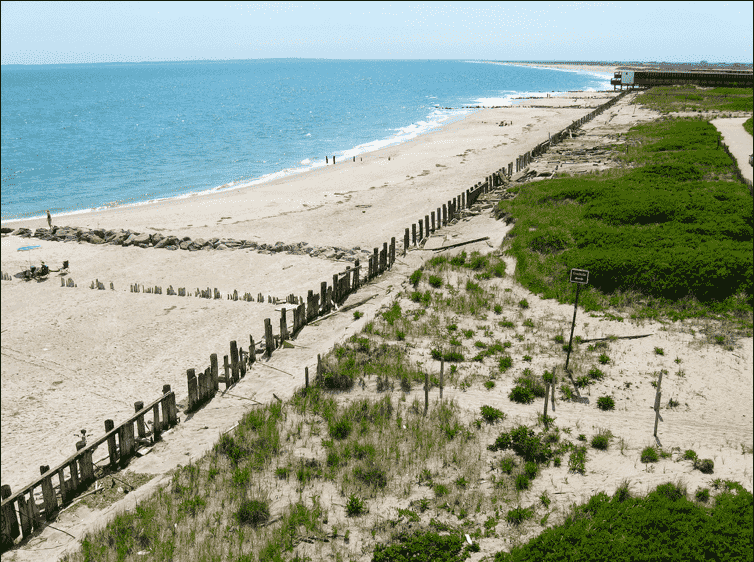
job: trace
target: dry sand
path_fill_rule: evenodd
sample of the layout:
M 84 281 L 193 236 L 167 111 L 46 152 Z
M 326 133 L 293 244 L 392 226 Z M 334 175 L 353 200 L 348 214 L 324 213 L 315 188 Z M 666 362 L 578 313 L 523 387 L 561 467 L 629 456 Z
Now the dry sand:
M 84 427 L 95 437 L 102 434 L 106 417 L 117 423 L 133 411 L 133 401 L 155 399 L 164 384 L 171 384 L 181 403 L 186 398 L 185 370 L 206 367 L 210 353 L 224 354 L 233 338 L 246 348 L 249 334 L 260 336 L 263 318 L 279 318 L 272 305 L 128 293 L 128 283 L 218 288 L 222 291 L 303 295 L 343 268 L 343 264 L 317 258 L 236 251 L 185 252 L 41 241 L 35 256 L 54 266 L 68 258 L 78 288 L 61 288 L 54 274 L 46 283 L 2 282 L 2 475 L 15 491 L 37 475 L 39 464 L 55 465 L 74 452 L 77 431 Z M 363 162 L 344 163 L 259 187 L 186 200 L 71 217 L 66 225 L 156 231 L 196 238 L 225 237 L 370 248 L 401 234 L 405 227 L 557 131 L 603 101 L 590 92 L 581 97 L 585 109 L 506 108 L 485 110 L 407 144 L 366 155 Z M 677 371 L 673 358 L 682 357 L 686 378 L 668 376 L 663 382 L 664 397 L 674 397 L 683 405 L 660 424 L 660 440 L 665 447 L 694 448 L 701 456 L 715 459 L 715 477 L 736 479 L 752 490 L 751 454 L 741 455 L 740 443 L 752 446 L 752 339 L 742 340 L 728 353 L 678 328 L 647 322 L 640 326 L 580 316 L 575 333 L 584 337 L 653 333 L 650 338 L 612 343 L 617 367 L 610 369 L 602 390 L 616 393 L 617 411 L 608 417 L 591 404 L 557 402 L 558 425 L 578 424 L 585 428 L 609 427 L 633 449 L 629 460 L 615 451 L 590 466 L 589 475 L 566 487 L 569 502 L 603 489 L 611 494 L 620 478 L 630 476 L 640 490 L 667 478 L 665 474 L 648 474 L 635 466 L 636 449 L 651 443 L 653 389 L 648 385 L 652 372 L 661 368 Z M 181 423 L 150 454 L 133 462 L 130 470 L 158 474 L 203 455 L 222 430 L 228 429 L 255 400 L 266 402 L 275 394 L 284 399 L 303 383 L 303 367 L 315 365 L 317 355 L 356 331 L 390 300 L 429 252 L 420 249 L 398 259 L 395 269 L 349 298 L 349 303 L 376 296 L 360 308 L 366 315 L 356 322 L 351 313 L 339 314 L 302 330 L 294 348 L 276 352 L 268 363 L 256 365 L 236 387 L 189 417 L 180 412 Z M 441 231 L 434 246 L 489 235 L 491 240 L 466 249 L 497 249 L 509 227 L 487 216 L 478 216 Z M 23 549 L 4 555 L 2 560 L 53 560 L 76 541 L 50 527 Z M 448 395 L 470 410 L 493 399 L 515 419 L 530 419 L 530 409 L 507 401 L 508 388 L 501 384 L 494 392 L 447 390 Z M 528 298 L 531 318 L 568 325 L 573 308 L 536 298 L 506 277 L 515 298 Z M 77 537 L 105 518 L 84 508 L 61 516 L 56 525 Z M 5 235 L 2 239 L 2 271 L 14 273 L 25 267 L 26 257 L 14 249 L 37 241 Z M 131 505 L 160 482 L 159 478 L 112 507 L 110 512 Z M 605 119 L 626 120 L 633 110 L 623 101 L 606 113 Z M 92 291 L 87 287 L 94 278 L 115 284 L 115 291 Z M 703 479 L 699 472 L 673 464 L 694 483 Z M 665 356 L 653 355 L 654 346 L 664 347 Z M 514 121 L 512 126 L 497 127 L 502 120 Z M 94 460 L 106 456 L 106 449 L 99 449 Z M 509 260 L 508 274 L 516 265 Z
M 607 73 L 614 73 L 619 67 L 614 65 L 604 64 L 587 65 L 538 63 L 525 63 L 510 62 L 506 63 L 496 63 L 499 64 L 507 64 L 517 66 L 527 66 L 541 68 L 553 68 L 565 70 L 594 72 Z

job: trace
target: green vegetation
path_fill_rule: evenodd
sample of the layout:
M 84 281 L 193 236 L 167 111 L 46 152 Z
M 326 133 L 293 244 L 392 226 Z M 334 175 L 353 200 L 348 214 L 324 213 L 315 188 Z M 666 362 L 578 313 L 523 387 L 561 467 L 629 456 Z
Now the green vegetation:
M 399 562 L 411 560 L 413 562 L 460 562 L 467 559 L 470 555 L 470 545 L 464 546 L 464 542 L 461 536 L 457 534 L 449 535 L 442 535 L 431 532 L 403 533 L 396 534 L 396 544 L 388 546 L 379 544 L 374 552 L 372 562 Z
M 718 131 L 707 122 L 693 119 L 675 119 L 635 126 L 628 134 L 628 152 L 622 156 L 632 168 L 528 184 L 515 199 L 501 201 L 498 212 L 516 219 L 508 252 L 517 259 L 516 279 L 532 292 L 570 304 L 575 300 L 575 288 L 568 280 L 568 271 L 573 267 L 590 270 L 590 284 L 581 291 L 579 302 L 587 312 L 613 307 L 626 310 L 634 318 L 666 318 L 713 317 L 726 319 L 751 336 L 754 274 L 752 251 L 753 207 L 747 188 L 734 179 L 734 163 L 717 145 Z
M 752 494 L 736 483 L 729 483 L 729 489 L 715 496 L 715 505 L 711 507 L 688 500 L 685 488 L 672 482 L 658 486 L 644 498 L 631 498 L 625 487 L 620 488 L 612 498 L 603 492 L 593 496 L 588 502 L 574 508 L 563 524 L 547 529 L 526 544 L 514 547 L 510 553 L 498 552 L 494 562 L 518 562 L 584 560 L 610 560 L 616 562 L 632 562 L 646 559 L 650 552 L 652 560 L 686 560 L 709 559 L 739 561 L 751 560 L 754 513 Z M 709 497 L 709 490 L 696 495 L 701 500 Z
M 642 463 L 653 463 L 658 461 L 659 459 L 657 450 L 653 447 L 650 446 L 643 449 L 640 457 Z
M 743 124 L 744 129 L 751 135 L 754 135 L 753 128 L 753 120 L 751 116 L 750 118 L 746 120 Z
M 751 89 L 722 87 L 714 88 L 703 88 L 692 85 L 678 85 L 676 86 L 657 86 L 639 94 L 633 102 L 664 113 L 684 111 L 722 111 L 727 112 L 752 111 L 754 97 Z
M 606 411 L 613 410 L 615 406 L 613 398 L 609 396 L 603 396 L 598 398 L 597 403 L 598 407 L 602 410 Z

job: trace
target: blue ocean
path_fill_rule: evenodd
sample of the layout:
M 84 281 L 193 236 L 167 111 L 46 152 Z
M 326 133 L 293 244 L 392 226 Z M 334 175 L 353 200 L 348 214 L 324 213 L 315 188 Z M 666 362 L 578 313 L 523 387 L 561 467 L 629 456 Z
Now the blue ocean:
M 325 156 L 339 160 L 412 139 L 476 110 L 468 106 L 513 104 L 523 94 L 609 89 L 609 75 L 459 61 L 266 59 L 268 60 L 19 66 L 2 66 L 2 218 L 3 222 L 44 216 L 47 208 L 56 216 L 184 196 L 193 193 L 238 188 L 325 165 Z

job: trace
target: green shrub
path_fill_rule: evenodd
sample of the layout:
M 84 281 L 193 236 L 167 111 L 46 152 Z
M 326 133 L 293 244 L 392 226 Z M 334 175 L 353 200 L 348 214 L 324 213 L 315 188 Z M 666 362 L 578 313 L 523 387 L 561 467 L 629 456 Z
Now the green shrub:
M 580 388 L 586 387 L 592 384 L 592 379 L 591 379 L 587 376 L 581 376 L 577 378 L 574 385 Z
M 267 501 L 256 499 L 247 499 L 242 501 L 235 515 L 236 519 L 239 524 L 248 525 L 255 527 L 262 525 L 268 521 L 270 516 L 269 507 Z
M 351 494 L 346 504 L 346 510 L 347 516 L 352 517 L 360 516 L 366 512 L 365 503 L 362 499 L 358 497 L 354 494 Z
M 515 467 L 515 461 L 513 457 L 509 455 L 510 456 L 503 457 L 500 461 L 500 467 L 501 471 L 507 474 L 511 474 L 512 471 Z
M 714 471 L 714 463 L 712 459 L 703 459 L 701 460 L 695 461 L 694 466 L 697 469 L 706 474 L 712 474 Z
M 553 456 L 553 452 L 548 443 L 543 440 L 543 434 L 535 435 L 533 430 L 525 426 L 521 425 L 508 432 L 501 433 L 493 444 L 488 446 L 488 450 L 494 451 L 511 449 L 519 455 L 526 461 L 533 461 L 541 464 L 546 462 Z
M 698 457 L 695 451 L 689 449 L 684 452 L 683 458 L 686 460 L 696 461 Z
M 601 365 L 602 364 L 607 364 L 610 362 L 610 358 L 605 354 L 604 353 L 600 355 L 598 359 Z
M 512 365 L 512 360 L 511 356 L 508 355 L 502 356 L 499 361 L 499 368 L 501 372 L 506 372 Z
M 533 509 L 529 508 L 524 508 L 519 506 L 510 510 L 509 511 L 506 516 L 507 523 L 514 525 L 518 525 L 524 521 L 533 517 Z
M 609 445 L 609 440 L 607 436 L 603 434 L 599 434 L 592 437 L 591 446 L 594 448 L 602 450 L 607 450 Z
M 660 356 L 664 355 L 664 351 L 663 348 L 657 347 L 655 347 L 654 350 L 655 354 Z
M 494 312 L 497 314 L 501 314 L 502 312 L 502 305 L 498 304 L 495 304 L 493 308 Z
M 641 456 L 640 458 L 642 463 L 653 463 L 658 461 L 659 459 L 657 451 L 654 447 L 648 446 L 642 450 Z
M 396 534 L 391 545 L 377 544 L 373 553 L 372 562 L 397 562 L 401 561 L 424 562 L 460 562 L 469 556 L 468 552 L 464 545 L 464 540 L 460 534 L 455 533 L 447 535 L 441 535 L 434 532 L 424 531 L 418 531 L 414 533 L 402 532 Z
M 569 470 L 583 474 L 585 473 L 586 451 L 586 446 L 580 446 L 574 448 L 571 452 L 569 458 Z
M 467 255 L 465 251 L 460 252 L 462 253 L 453 256 L 450 260 L 451 265 L 458 267 L 464 266 L 466 261 Z
M 423 273 L 421 269 L 416 269 L 411 275 L 409 279 L 409 282 L 415 287 L 417 286 L 421 278 Z
M 449 492 L 449 490 L 447 486 L 443 484 L 433 484 L 433 490 L 437 498 L 446 496 Z
M 516 476 L 515 481 L 515 488 L 520 491 L 528 489 L 530 484 L 530 480 L 528 476 L 522 473 Z
M 350 434 L 352 430 L 352 424 L 350 420 L 346 418 L 341 418 L 336 420 L 329 424 L 329 433 L 330 437 L 340 440 L 346 439 Z
M 604 411 L 614 410 L 615 405 L 612 397 L 608 396 L 598 397 L 597 403 L 598 407 Z
M 538 473 L 538 466 L 534 461 L 530 461 L 525 463 L 524 469 L 525 473 L 530 480 L 535 479 Z
M 434 275 L 430 275 L 428 281 L 431 286 L 435 288 L 440 288 L 442 285 L 442 278 L 438 276 Z
M 527 309 L 529 308 L 529 304 L 527 300 L 525 299 L 523 299 L 519 301 L 519 307 L 523 309 Z
M 494 388 L 495 386 L 495 381 L 489 380 L 487 381 L 485 381 L 484 386 L 487 390 L 490 390 Z
M 605 374 L 599 369 L 595 367 L 594 367 L 589 370 L 588 375 L 590 379 L 600 381 L 604 378 Z
M 579 434 L 577 438 L 578 440 L 583 442 L 587 441 L 585 434 Z
M 466 291 L 473 293 L 478 293 L 482 291 L 481 286 L 478 284 L 470 280 L 467 280 L 465 287 Z
M 709 500 L 710 494 L 709 488 L 701 488 L 696 491 L 695 496 L 698 501 L 702 502 L 706 502 Z
M 481 409 L 482 418 L 483 417 L 487 423 L 494 423 L 498 421 L 503 421 L 505 418 L 505 414 L 500 410 L 496 408 L 486 405 L 482 405 L 480 409 Z
M 534 394 L 529 388 L 522 386 L 517 385 L 510 391 L 509 395 L 509 399 L 514 402 L 522 404 L 531 404 L 534 400 Z
M 571 400 L 574 398 L 574 394 L 573 390 L 570 386 L 569 384 L 565 383 L 560 386 L 560 390 L 562 395 L 563 400 Z

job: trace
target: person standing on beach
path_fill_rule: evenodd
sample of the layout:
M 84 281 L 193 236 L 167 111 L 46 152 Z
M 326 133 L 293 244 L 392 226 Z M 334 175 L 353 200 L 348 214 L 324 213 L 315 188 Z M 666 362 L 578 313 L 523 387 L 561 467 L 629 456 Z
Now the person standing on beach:
M 51 228 L 52 221 L 51 219 L 51 215 L 49 210 L 47 210 L 46 213 L 47 213 L 47 217 L 48 227 Z

